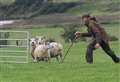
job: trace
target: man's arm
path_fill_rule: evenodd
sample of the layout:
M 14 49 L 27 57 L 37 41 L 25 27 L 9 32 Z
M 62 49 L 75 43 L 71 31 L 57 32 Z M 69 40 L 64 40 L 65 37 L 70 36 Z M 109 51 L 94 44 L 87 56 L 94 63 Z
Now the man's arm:
M 93 35 L 89 33 L 85 33 L 77 32 L 75 34 L 76 39 L 82 37 L 91 37 Z
M 81 33 L 82 34 L 79 36 L 83 37 L 91 37 L 93 35 L 89 33 Z

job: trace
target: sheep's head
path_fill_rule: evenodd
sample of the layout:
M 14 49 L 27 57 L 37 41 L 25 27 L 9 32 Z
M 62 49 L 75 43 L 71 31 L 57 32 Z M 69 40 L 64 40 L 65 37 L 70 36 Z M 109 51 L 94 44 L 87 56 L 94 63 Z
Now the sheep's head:
M 45 38 L 44 36 L 37 36 L 36 39 L 37 37 L 37 41 L 39 45 L 44 44 L 45 44 L 46 39 Z
M 32 46 L 36 46 L 37 45 L 37 41 L 36 38 L 31 38 L 30 41 L 30 45 Z

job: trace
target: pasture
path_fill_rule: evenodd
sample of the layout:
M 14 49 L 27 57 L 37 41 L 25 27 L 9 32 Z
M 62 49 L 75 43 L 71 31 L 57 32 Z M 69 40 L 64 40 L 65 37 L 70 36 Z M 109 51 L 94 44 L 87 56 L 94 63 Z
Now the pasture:
M 0 82 L 120 82 L 120 65 L 118 64 L 114 64 L 110 58 L 100 49 L 96 50 L 94 53 L 94 64 L 91 65 L 87 64 L 86 65 L 85 58 L 86 46 L 87 46 L 89 42 L 85 43 L 86 42 L 79 42 L 74 44 L 70 52 L 66 58 L 64 63 L 60 64 L 55 60 L 57 59 L 52 59 L 52 61 L 51 63 L 41 62 L 37 63 L 33 63 L 31 59 L 31 56 L 29 56 L 29 60 L 30 62 L 26 64 L 19 64 L 1 63 L 0 66 Z M 69 47 L 70 43 L 64 43 L 63 39 L 60 36 L 60 35 L 63 31 L 63 29 L 59 27 L 60 28 L 45 28 L 27 29 L 15 29 L 18 30 L 25 30 L 30 32 L 30 37 L 33 37 L 37 35 L 43 35 L 47 37 L 54 38 L 58 41 L 62 43 L 64 46 L 64 52 Z M 120 28 L 117 26 L 120 24 L 110 24 L 108 25 L 103 25 L 107 31 L 108 32 L 113 35 L 114 35 L 119 38 L 120 38 L 119 34 L 120 30 Z M 115 41 L 110 43 L 114 51 L 119 55 L 120 55 L 120 48 L 119 41 Z M 83 32 L 86 29 L 82 29 Z M 13 35 L 11 36 L 15 36 L 17 35 Z M 0 53 L 0 54 L 4 54 L 2 53 Z M 7 54 L 9 54 L 8 52 Z

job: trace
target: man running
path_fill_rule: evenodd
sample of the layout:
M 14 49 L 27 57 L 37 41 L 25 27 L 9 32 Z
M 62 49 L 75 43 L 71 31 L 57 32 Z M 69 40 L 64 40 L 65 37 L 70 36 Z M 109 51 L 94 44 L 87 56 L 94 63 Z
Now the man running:
M 83 37 L 93 37 L 93 41 L 88 45 L 86 53 L 86 59 L 87 63 L 92 64 L 93 62 L 93 50 L 94 50 L 100 47 L 110 56 L 115 63 L 119 63 L 120 61 L 120 60 L 114 52 L 110 47 L 109 44 L 109 40 L 108 35 L 104 29 L 99 25 L 95 17 L 92 17 L 88 14 L 82 16 L 82 20 L 85 26 L 87 27 L 88 33 L 84 33 L 76 32 L 75 34 L 76 38 Z

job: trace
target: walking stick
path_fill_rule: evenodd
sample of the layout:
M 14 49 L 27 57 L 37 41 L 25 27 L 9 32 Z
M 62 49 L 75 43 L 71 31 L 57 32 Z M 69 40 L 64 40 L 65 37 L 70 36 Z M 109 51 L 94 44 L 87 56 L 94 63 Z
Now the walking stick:
M 64 56 L 63 61 L 62 59 L 62 63 L 63 63 L 66 57 L 71 49 L 73 45 L 73 40 L 72 42 Z
M 74 42 L 72 40 L 72 42 L 64 56 L 63 61 L 62 59 L 62 63 L 63 63 L 65 59 L 72 47 Z M 78 37 L 73 38 L 76 40 L 77 38 Z

